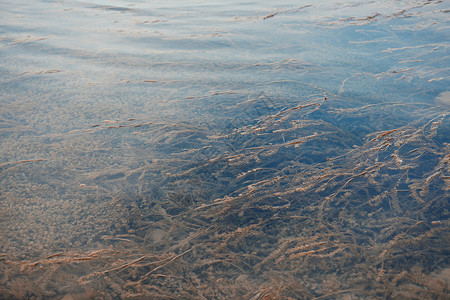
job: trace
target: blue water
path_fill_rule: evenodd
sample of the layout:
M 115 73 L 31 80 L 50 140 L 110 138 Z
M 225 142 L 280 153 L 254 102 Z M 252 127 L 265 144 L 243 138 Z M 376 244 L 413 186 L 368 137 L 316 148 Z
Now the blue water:
M 234 299 L 272 299 L 287 297 L 301 299 L 436 298 L 448 296 L 448 230 L 450 106 L 449 5 L 446 1 L 246 1 L 179 1 L 0 1 L 0 196 L 1 298 L 123 297 Z

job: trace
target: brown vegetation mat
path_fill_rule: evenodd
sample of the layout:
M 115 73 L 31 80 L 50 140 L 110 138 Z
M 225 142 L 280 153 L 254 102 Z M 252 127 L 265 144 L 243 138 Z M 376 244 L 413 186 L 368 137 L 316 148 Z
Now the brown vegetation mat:
M 159 141 L 161 148 L 170 144 L 172 154 L 166 159 L 154 160 L 150 165 L 105 169 L 103 175 L 91 171 L 91 185 L 81 182 L 77 196 L 85 207 L 75 211 L 73 221 L 79 232 L 61 230 L 59 250 L 42 257 L 42 251 L 32 251 L 33 240 L 27 245 L 11 238 L 1 257 L 0 291 L 3 299 L 27 298 L 100 299 L 106 298 L 149 299 L 383 299 L 444 299 L 448 297 L 449 235 L 448 207 L 450 174 L 449 116 L 425 106 L 389 104 L 351 108 L 351 101 L 331 106 L 326 96 L 318 94 L 316 100 L 287 107 L 271 106 L 272 113 L 263 115 L 254 122 L 248 120 L 214 135 L 209 128 L 198 125 L 145 124 L 145 129 L 138 135 Z M 393 127 L 390 120 L 370 122 L 369 134 L 361 133 L 351 124 L 374 115 L 385 116 L 394 111 L 425 116 L 405 126 Z M 46 163 L 38 159 L 31 161 L 16 161 L 2 167 L 5 172 L 14 165 Z M 91 237 L 83 244 L 76 240 L 77 234 Z M 118 126 L 107 130 L 134 129 L 136 125 Z M 28 236 L 52 234 L 37 230 Z M 130 191 L 130 181 L 140 192 Z M 110 124 L 93 127 L 98 131 Z M 236 113 L 241 110 L 243 104 L 236 105 Z M 15 209 L 27 209 L 25 204 Z M 372 130 L 385 126 L 386 130 Z

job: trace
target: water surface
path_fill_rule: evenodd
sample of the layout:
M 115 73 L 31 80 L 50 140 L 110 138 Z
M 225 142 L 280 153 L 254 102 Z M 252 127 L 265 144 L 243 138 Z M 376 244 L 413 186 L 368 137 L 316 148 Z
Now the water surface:
M 172 299 L 365 299 L 369 298 L 436 299 L 448 298 L 449 270 L 449 178 L 450 174 L 449 6 L 445 1 L 244 1 L 73 1 L 0 1 L 0 259 L 0 298 L 13 299 L 141 298 Z

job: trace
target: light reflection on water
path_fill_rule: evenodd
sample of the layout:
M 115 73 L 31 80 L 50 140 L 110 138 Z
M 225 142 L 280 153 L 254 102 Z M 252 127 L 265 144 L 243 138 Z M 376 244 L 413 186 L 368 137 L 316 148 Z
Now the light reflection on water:
M 0 2 L 0 140 L 1 262 L 0 292 L 7 298 L 79 297 L 234 298 L 294 297 L 299 298 L 445 297 L 448 287 L 449 96 L 448 5 L 443 1 L 358 1 L 343 3 L 336 1 L 295 2 L 239 1 L 33 1 Z

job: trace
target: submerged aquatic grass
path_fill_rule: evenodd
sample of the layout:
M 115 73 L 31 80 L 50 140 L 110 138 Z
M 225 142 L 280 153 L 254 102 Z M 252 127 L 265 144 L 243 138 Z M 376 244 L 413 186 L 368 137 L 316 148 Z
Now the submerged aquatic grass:
M 117 299 L 365 299 L 369 298 L 440 299 L 448 298 L 449 272 L 449 237 L 448 204 L 450 184 L 450 118 L 448 102 L 447 4 L 442 1 L 362 1 L 347 3 L 320 0 L 314 3 L 285 1 L 273 5 L 264 1 L 243 3 L 165 1 L 161 3 L 113 1 L 36 2 L 1 3 L 0 52 L 5 59 L 0 64 L 0 227 L 0 299 Z

